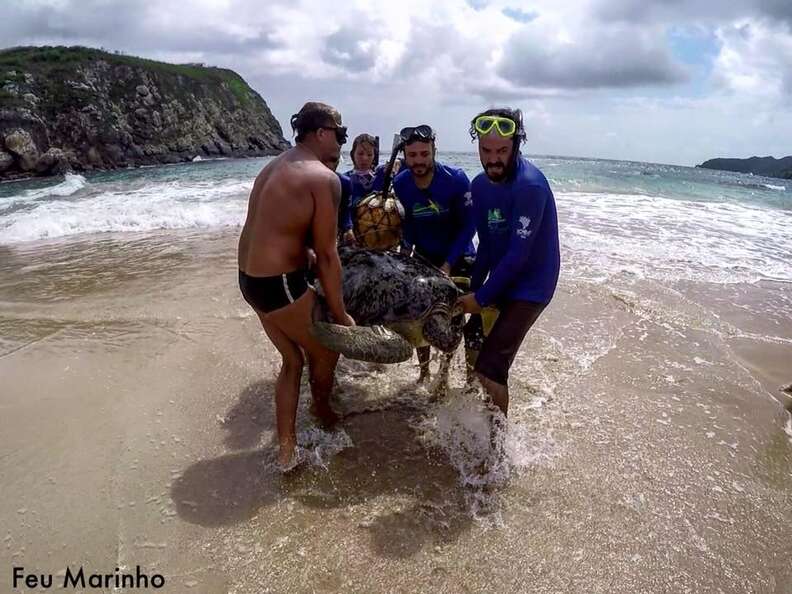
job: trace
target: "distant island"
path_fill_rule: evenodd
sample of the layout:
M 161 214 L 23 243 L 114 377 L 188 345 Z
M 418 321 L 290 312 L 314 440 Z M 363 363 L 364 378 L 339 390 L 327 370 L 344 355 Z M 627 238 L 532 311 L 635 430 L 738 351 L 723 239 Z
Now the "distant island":
M 738 172 L 777 178 L 788 179 L 792 179 L 792 156 L 788 156 L 780 159 L 776 159 L 772 157 L 754 157 L 744 159 L 740 159 L 718 158 L 709 160 L 697 166 L 703 168 Z
M 20 47 L 0 51 L 0 179 L 58 174 L 68 171 L 86 171 L 178 162 L 210 157 L 246 157 L 278 154 L 290 146 L 264 100 L 234 71 L 197 64 L 176 65 L 83 47 Z

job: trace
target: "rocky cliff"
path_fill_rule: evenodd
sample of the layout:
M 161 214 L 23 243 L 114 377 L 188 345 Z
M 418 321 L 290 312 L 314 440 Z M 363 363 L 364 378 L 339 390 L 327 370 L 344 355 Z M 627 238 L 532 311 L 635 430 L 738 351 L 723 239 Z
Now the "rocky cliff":
M 81 171 L 177 162 L 202 157 L 222 156 L 235 157 L 273 155 L 289 147 L 280 126 L 261 97 L 234 71 L 194 64 L 175 65 L 79 47 L 11 48 L 0 52 L 0 178 L 55 174 L 70 170 Z
M 731 171 L 787 179 L 792 179 L 792 156 L 785 157 L 781 159 L 776 159 L 772 157 L 757 157 L 755 156 L 747 159 L 740 159 L 718 158 L 709 160 L 697 166 L 703 168 Z

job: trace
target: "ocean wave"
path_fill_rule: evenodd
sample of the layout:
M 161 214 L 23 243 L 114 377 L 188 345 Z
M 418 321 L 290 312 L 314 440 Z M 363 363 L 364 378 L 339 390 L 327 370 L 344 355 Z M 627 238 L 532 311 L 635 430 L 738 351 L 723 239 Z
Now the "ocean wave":
M 147 185 L 137 189 L 124 191 L 106 191 L 78 200 L 51 200 L 37 203 L 35 207 L 10 213 L 0 219 L 0 243 L 7 244 L 107 232 L 141 232 L 168 229 L 212 228 L 240 225 L 244 220 L 247 204 L 247 197 L 253 182 L 236 182 L 223 184 L 170 182 L 172 183 Z
M 792 238 L 787 231 L 792 224 L 792 212 L 726 202 L 716 203 L 690 202 L 654 196 L 586 193 L 558 193 L 560 236 L 565 255 L 565 272 L 588 277 L 604 273 L 630 275 L 639 278 L 652 278 L 660 280 L 700 280 L 719 283 L 754 282 L 768 278 L 792 280 Z
M 63 181 L 55 185 L 37 189 L 25 191 L 22 197 L 31 200 L 36 200 L 50 196 L 63 197 L 70 196 L 82 189 L 87 185 L 86 179 L 81 175 L 77 174 L 67 173 Z
M 734 187 L 747 190 L 774 191 L 786 191 L 786 186 L 766 183 L 739 180 L 735 181 L 730 179 L 725 181 L 720 182 L 722 185 Z

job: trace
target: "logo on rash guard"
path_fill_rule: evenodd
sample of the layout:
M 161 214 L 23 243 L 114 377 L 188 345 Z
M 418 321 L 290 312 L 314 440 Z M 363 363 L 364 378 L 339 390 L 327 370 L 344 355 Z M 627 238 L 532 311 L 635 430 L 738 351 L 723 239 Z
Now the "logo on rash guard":
M 473 204 L 472 196 L 471 192 L 467 191 L 464 195 L 465 200 L 464 205 L 466 207 L 471 207 Z
M 488 229 L 494 233 L 502 233 L 508 229 L 508 224 L 506 220 L 503 216 L 499 208 L 495 208 L 488 211 L 487 220 Z
M 441 208 L 437 203 L 432 200 L 429 200 L 427 205 L 414 204 L 412 212 L 414 217 L 419 218 L 437 216 L 446 212 L 446 210 Z
M 517 235 L 522 239 L 526 239 L 531 235 L 532 231 L 528 229 L 531 223 L 531 219 L 525 216 L 521 216 L 518 221 L 521 227 L 516 231 Z

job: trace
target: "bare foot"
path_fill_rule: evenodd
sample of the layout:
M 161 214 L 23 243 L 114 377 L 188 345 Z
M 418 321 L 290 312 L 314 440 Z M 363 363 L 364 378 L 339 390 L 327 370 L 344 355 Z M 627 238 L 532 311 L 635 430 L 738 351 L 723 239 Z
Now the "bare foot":
M 325 429 L 330 429 L 338 422 L 339 418 L 337 414 L 332 409 L 329 403 L 323 403 L 321 404 L 313 401 L 310 407 L 311 414 L 318 420 L 320 425 Z
M 300 462 L 298 450 L 296 443 L 290 441 L 290 442 L 280 444 L 279 451 L 277 458 L 277 464 L 281 472 L 287 472 L 295 468 Z

